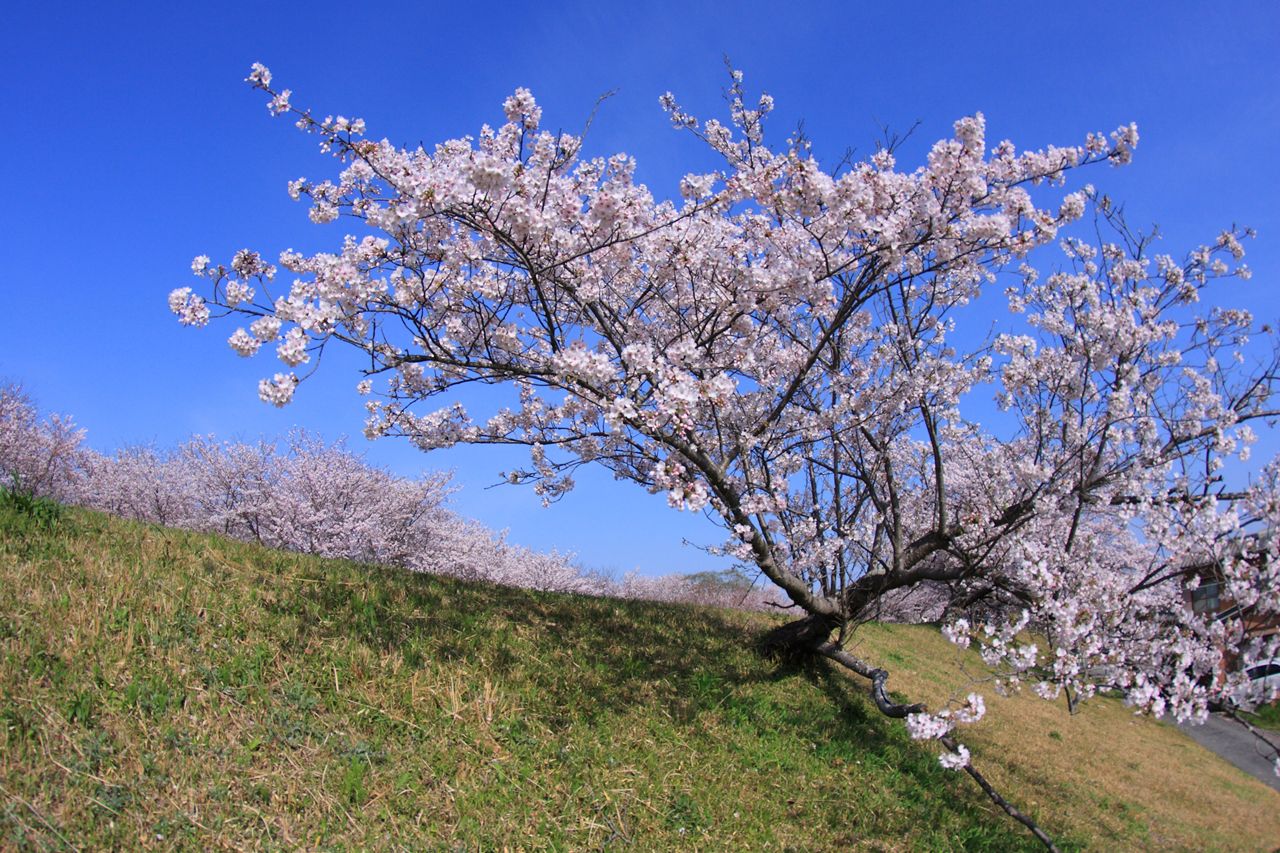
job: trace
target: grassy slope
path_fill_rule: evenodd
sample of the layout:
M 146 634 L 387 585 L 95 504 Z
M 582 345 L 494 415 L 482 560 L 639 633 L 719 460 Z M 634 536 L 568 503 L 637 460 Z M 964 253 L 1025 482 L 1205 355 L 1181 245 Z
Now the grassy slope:
M 1028 836 L 992 810 L 967 779 L 939 768 L 931 750 L 914 743 L 862 700 L 862 685 L 822 665 L 801 672 L 759 660 L 747 650 L 769 617 L 493 588 L 287 554 L 72 510 L 48 531 L 0 507 L 0 848 L 109 847 L 343 847 L 833 849 L 1016 849 L 1028 847 Z M 1099 700 L 1074 718 L 1040 700 L 989 697 L 989 721 L 963 734 L 992 779 L 1072 848 L 1270 848 L 1280 836 L 1280 796 L 1203 751 L 1170 727 L 1134 718 L 1116 703 Z M 968 682 L 931 675 L 934 665 L 961 657 L 975 674 L 981 664 L 927 628 L 872 626 L 860 633 L 861 652 L 895 671 L 890 687 L 935 700 L 969 689 Z

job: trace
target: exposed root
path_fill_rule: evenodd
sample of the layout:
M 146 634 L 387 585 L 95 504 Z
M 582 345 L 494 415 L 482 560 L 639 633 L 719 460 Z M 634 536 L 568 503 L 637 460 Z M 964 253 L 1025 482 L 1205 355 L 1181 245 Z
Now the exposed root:
M 814 648 L 816 652 L 871 680 L 871 696 L 879 711 L 886 716 L 894 718 L 904 718 L 910 714 L 924 712 L 926 707 L 923 703 L 906 704 L 893 702 L 888 696 L 885 686 L 889 673 L 885 670 L 874 667 L 831 642 L 825 642 Z

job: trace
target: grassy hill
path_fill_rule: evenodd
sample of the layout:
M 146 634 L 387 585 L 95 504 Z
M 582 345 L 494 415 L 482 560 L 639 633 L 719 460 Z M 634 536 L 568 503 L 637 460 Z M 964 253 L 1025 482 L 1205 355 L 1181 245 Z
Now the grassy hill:
M 1028 836 L 991 807 L 966 778 L 939 768 L 932 748 L 912 742 L 862 698 L 863 685 L 822 664 L 798 669 L 761 660 L 750 651 L 751 639 L 776 622 L 768 616 L 526 592 L 276 552 L 210 536 L 157 528 L 77 510 L 42 519 L 0 506 L 0 849 L 108 848 L 701 849 L 1033 849 Z M 1170 726 L 1135 718 L 1115 701 L 1097 701 L 1075 716 L 1034 698 L 1001 699 L 988 692 L 988 718 L 962 736 L 995 784 L 1072 848 L 1271 849 L 1280 837 L 1280 796 L 1196 746 Z M 937 675 L 960 658 L 976 676 L 982 664 L 925 626 L 870 626 L 859 634 L 860 653 L 891 668 L 890 688 L 935 701 L 969 690 L 969 681 Z

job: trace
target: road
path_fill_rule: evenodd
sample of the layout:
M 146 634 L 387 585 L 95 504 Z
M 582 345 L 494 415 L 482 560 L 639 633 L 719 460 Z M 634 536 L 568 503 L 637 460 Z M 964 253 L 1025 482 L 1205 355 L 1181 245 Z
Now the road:
M 1269 753 L 1257 737 L 1238 723 L 1216 715 L 1211 715 L 1204 725 L 1180 724 L 1179 728 L 1195 741 L 1241 769 L 1259 779 L 1274 789 L 1280 792 L 1280 777 L 1275 774 L 1273 767 L 1274 753 Z M 1275 743 L 1280 745 L 1280 732 L 1262 732 Z

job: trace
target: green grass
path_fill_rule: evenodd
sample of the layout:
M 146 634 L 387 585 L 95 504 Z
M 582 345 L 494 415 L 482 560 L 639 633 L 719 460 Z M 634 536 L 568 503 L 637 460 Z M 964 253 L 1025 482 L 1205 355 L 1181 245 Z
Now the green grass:
M 1280 731 L 1280 702 L 1275 702 L 1268 705 L 1263 705 L 1257 708 L 1253 713 L 1242 714 L 1248 721 L 1256 727 L 1273 731 Z
M 964 777 L 939 768 L 933 749 L 910 741 L 863 698 L 864 685 L 823 664 L 797 668 L 759 659 L 751 642 L 777 620 L 755 614 L 535 593 L 275 552 L 210 536 L 160 529 L 72 509 L 51 518 L 0 501 L 0 849 L 112 848 L 735 849 L 1034 850 L 1026 833 L 998 813 Z M 1008 700 L 1002 726 L 978 726 L 967 741 L 993 778 L 1070 848 L 1257 849 L 1280 835 L 1280 797 L 1184 741 L 1168 741 L 1191 757 L 1180 782 L 1233 808 L 1230 829 L 1195 818 L 1171 822 L 1143 789 L 1120 794 L 1060 769 L 1088 763 L 1083 721 L 1037 701 L 1057 721 L 1036 731 L 1020 722 L 1024 700 Z M 955 692 L 956 686 L 926 672 L 928 661 L 961 653 L 926 628 L 870 626 L 859 651 L 882 661 L 896 655 L 894 689 Z M 1135 720 L 1121 710 L 1093 721 L 1093 738 L 1126 745 L 1139 733 L 1165 748 L 1166 727 Z

